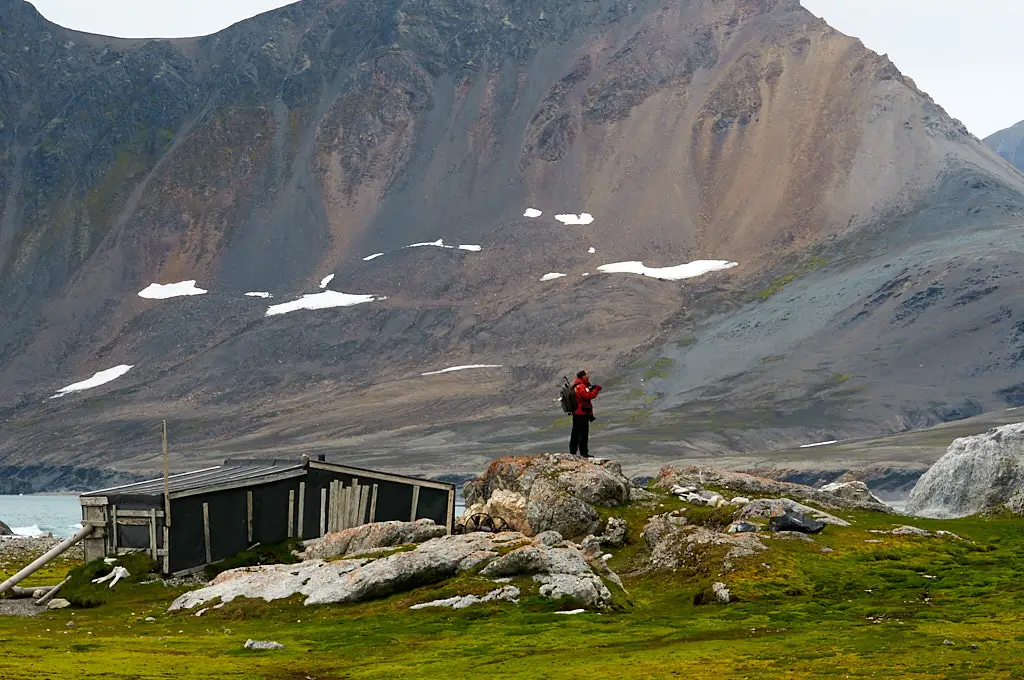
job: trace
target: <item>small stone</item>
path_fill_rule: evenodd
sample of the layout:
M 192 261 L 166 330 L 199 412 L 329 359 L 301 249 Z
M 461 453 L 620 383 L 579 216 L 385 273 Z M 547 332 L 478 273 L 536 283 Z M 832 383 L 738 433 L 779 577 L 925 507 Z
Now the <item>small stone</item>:
M 149 623 L 156 622 L 156 618 L 155 617 L 149 616 L 144 619 L 145 622 Z
M 884 543 L 884 541 L 875 539 L 868 539 L 864 541 L 865 543 L 876 544 L 880 544 Z
M 928 531 L 915 527 L 905 525 L 891 531 L 892 535 L 907 535 L 923 537 L 932 537 L 932 533 Z
M 68 621 L 65 625 L 66 628 L 73 628 L 77 625 L 73 622 L 75 621 Z
M 71 603 L 65 599 L 58 598 L 50 601 L 47 605 L 47 609 L 51 610 L 55 610 L 67 608 L 71 606 Z
M 730 502 L 730 504 L 735 505 L 743 505 L 743 506 L 747 505 L 751 502 L 749 498 L 743 497 L 734 497 Z
M 717 582 L 712 585 L 712 589 L 719 601 L 725 603 L 730 603 L 730 591 L 725 583 Z
M 827 547 L 822 547 L 819 552 L 824 553 L 831 553 L 835 551 L 831 548 L 826 546 Z
M 245 649 L 254 650 L 275 650 L 284 649 L 284 645 L 273 641 L 259 641 L 248 639 L 244 646 Z
M 945 638 L 942 644 L 945 645 L 949 646 L 953 646 L 956 644 L 955 643 Z
M 980 646 L 977 644 L 971 644 L 969 649 L 976 650 L 980 649 Z

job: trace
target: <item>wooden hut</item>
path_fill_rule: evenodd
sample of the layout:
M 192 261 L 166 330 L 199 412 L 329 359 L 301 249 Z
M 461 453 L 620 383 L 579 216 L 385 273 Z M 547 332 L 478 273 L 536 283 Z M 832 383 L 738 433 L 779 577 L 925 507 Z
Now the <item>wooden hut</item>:
M 97 528 L 84 541 L 86 561 L 135 550 L 148 550 L 166 575 L 187 573 L 232 556 L 257 544 L 275 544 L 290 538 L 313 539 L 335 531 L 371 522 L 428 518 L 452 531 L 454 523 L 455 487 L 450 484 L 334 464 L 325 461 L 227 460 L 223 465 L 170 476 L 163 478 L 81 494 L 82 518 Z

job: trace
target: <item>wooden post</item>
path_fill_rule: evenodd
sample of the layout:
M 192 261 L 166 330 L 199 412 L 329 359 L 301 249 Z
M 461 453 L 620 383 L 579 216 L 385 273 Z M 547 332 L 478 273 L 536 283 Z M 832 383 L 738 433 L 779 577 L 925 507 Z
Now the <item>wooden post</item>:
M 298 524 L 296 534 L 299 539 L 304 538 L 304 517 L 305 495 L 305 482 L 300 482 L 299 487 L 298 510 Z
M 53 599 L 54 599 L 61 589 L 72 579 L 69 575 L 59 584 L 50 590 L 38 600 L 34 603 L 38 606 L 45 606 Z
M 163 574 L 170 574 L 169 565 L 169 546 L 170 530 L 166 523 L 166 516 L 165 519 L 165 524 L 163 528 Z
M 339 500 L 339 495 L 337 489 L 337 482 L 332 480 L 329 486 L 328 513 L 328 533 L 333 533 L 337 531 L 337 521 L 336 517 L 337 511 L 337 507 Z
M 206 561 L 208 564 L 212 562 L 211 537 L 210 532 L 210 524 L 208 503 L 203 502 L 202 506 L 203 516 L 204 534 Z
M 320 494 L 321 498 L 320 505 L 320 531 L 319 535 L 322 536 L 326 535 L 327 531 L 327 487 L 321 488 Z
M 294 535 L 294 520 L 295 490 L 289 490 L 288 513 L 288 529 L 287 536 L 291 539 Z
M 117 505 L 112 505 L 112 514 L 111 549 L 114 555 L 118 554 L 118 518 Z
M 247 490 L 247 534 L 248 544 L 252 546 L 253 540 L 253 495 L 251 490 Z
M 414 485 L 412 493 L 412 502 L 410 522 L 414 522 L 416 519 L 418 507 L 420 488 L 418 485 Z
M 157 534 L 157 512 L 155 508 L 150 508 L 149 529 L 149 537 L 151 555 L 155 563 L 158 559 Z
M 165 511 L 164 521 L 166 526 L 171 526 L 171 514 L 169 494 L 169 466 L 167 440 L 167 427 L 166 420 L 163 420 L 163 430 L 162 434 L 163 452 L 164 474 L 164 513 Z
M 369 523 L 374 523 L 376 510 L 378 489 L 378 485 L 374 484 L 372 487 L 372 491 L 370 504 L 369 519 Z
M 446 513 L 446 526 L 449 534 L 453 533 L 454 525 L 454 519 L 455 497 L 456 491 L 453 489 L 449 491 L 447 508 Z

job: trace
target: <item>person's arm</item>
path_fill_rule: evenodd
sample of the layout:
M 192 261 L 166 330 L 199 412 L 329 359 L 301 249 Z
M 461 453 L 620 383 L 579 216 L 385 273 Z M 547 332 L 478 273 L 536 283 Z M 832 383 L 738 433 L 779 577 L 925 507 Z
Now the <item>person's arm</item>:
M 586 398 L 592 399 L 596 398 L 600 392 L 602 388 L 600 385 L 595 385 L 587 390 L 588 397 Z

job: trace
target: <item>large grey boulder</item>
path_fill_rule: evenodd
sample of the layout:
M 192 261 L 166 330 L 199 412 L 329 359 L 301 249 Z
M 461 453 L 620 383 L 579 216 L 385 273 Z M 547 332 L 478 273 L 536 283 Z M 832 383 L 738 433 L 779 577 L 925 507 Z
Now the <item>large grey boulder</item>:
M 443 536 L 447 533 L 446 527 L 438 525 L 428 518 L 412 522 L 390 521 L 363 525 L 327 535 L 306 547 L 302 555 L 302 560 L 319 559 L 328 559 L 383 548 L 418 543 Z
M 1024 514 L 1024 422 L 992 429 L 984 434 L 957 439 L 948 447 L 947 451 L 919 480 L 909 495 L 905 511 L 912 515 L 936 518 L 956 518 L 977 514 L 1004 507 L 1018 514 Z
M 787 498 L 779 498 L 777 499 L 758 499 L 751 502 L 742 508 L 737 515 L 737 520 L 748 520 L 754 518 L 769 519 L 782 516 L 789 512 L 808 516 L 819 521 L 836 526 L 850 526 L 849 522 L 825 512 L 802 504 Z
M 8 525 L 1 521 L 0 522 L 0 536 L 14 536 L 13 532 Z
M 552 454 L 532 457 L 509 457 L 494 460 L 481 477 L 466 484 L 462 490 L 467 506 L 465 516 L 482 513 L 501 518 L 518 530 L 530 536 L 553 529 L 568 538 L 577 538 L 597 532 L 600 518 L 594 506 L 614 507 L 629 503 L 635 489 L 629 479 L 624 476 L 618 463 L 610 461 L 595 461 L 567 455 Z
M 872 493 L 866 483 L 862 481 L 852 481 L 848 482 L 836 482 L 824 485 L 820 489 L 821 492 L 828 493 L 843 499 L 868 503 L 875 504 L 885 505 L 884 502 Z

